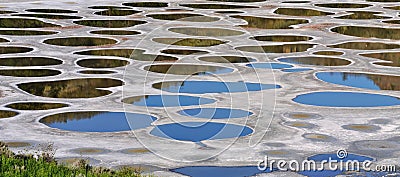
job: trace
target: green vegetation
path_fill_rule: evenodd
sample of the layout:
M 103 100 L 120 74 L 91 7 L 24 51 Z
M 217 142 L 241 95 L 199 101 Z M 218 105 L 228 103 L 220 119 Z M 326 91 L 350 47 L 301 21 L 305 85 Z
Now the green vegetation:
M 16 154 L 9 150 L 7 145 L 0 141 L 0 176 L 26 177 L 31 176 L 74 176 L 97 177 L 125 176 L 128 177 L 140 177 L 143 175 L 140 175 L 141 169 L 130 167 L 124 167 L 120 169 L 116 170 L 112 170 L 107 168 L 99 167 L 93 167 L 88 164 L 86 160 L 82 159 L 78 159 L 70 165 L 65 165 L 59 164 L 55 161 L 54 156 L 55 151 L 53 145 L 54 144 L 39 145 L 39 149 L 35 150 L 34 154 Z M 36 154 L 38 157 L 34 158 Z

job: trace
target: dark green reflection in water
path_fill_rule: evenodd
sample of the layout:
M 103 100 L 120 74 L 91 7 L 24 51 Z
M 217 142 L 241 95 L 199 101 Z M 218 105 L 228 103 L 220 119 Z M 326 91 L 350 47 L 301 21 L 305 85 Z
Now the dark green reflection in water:
M 58 9 L 28 9 L 25 11 L 32 12 L 47 13 L 77 13 L 79 12 L 74 10 Z
M 343 66 L 351 64 L 351 62 L 347 60 L 339 58 L 327 57 L 285 57 L 287 58 L 283 58 L 279 59 L 279 61 L 293 64 L 311 65 L 320 66 Z
M 47 39 L 43 41 L 44 43 L 53 45 L 64 46 L 95 46 L 106 45 L 115 44 L 119 41 L 117 41 L 113 39 L 105 38 L 85 37 L 67 37 L 65 38 L 59 38 Z
M 40 18 L 53 19 L 80 19 L 84 17 L 77 16 L 65 15 L 49 14 L 16 14 L 12 16 L 32 17 Z
M 200 57 L 199 60 L 210 62 L 221 63 L 243 63 L 256 61 L 255 59 L 247 58 L 248 57 L 234 56 L 207 56 L 205 57 Z
M 210 4 L 202 3 L 200 4 L 180 4 L 180 6 L 188 7 L 192 8 L 205 9 L 230 9 L 247 8 L 257 8 L 259 7 L 252 6 L 248 6 L 234 5 L 218 4 Z
M 400 6 L 393 6 L 391 7 L 385 7 L 383 8 L 395 10 L 400 10 Z
M 319 52 L 315 52 L 312 54 L 319 55 L 343 55 L 344 53 L 343 52 L 335 51 L 317 51 Z
M 181 49 L 164 49 L 166 50 L 162 50 L 161 53 L 169 54 L 184 55 L 198 55 L 205 54 L 209 53 L 207 51 L 197 50 Z
M 129 7 L 119 6 L 91 6 L 87 8 L 94 9 L 131 9 Z
M 89 33 L 93 34 L 110 35 L 136 35 L 141 34 L 140 32 L 136 31 L 119 30 L 100 30 L 96 31 L 92 31 Z
M 167 29 L 170 31 L 183 34 L 195 36 L 232 36 L 244 34 L 244 32 L 234 30 L 219 28 L 197 28 L 189 27 L 185 27 L 183 28 L 173 28 Z
M 9 40 L 2 38 L 0 38 L 0 42 L 11 42 Z
M 249 16 L 232 16 L 230 17 L 242 19 L 248 22 L 248 24 L 246 25 L 240 25 L 241 27 L 250 28 L 272 29 L 288 29 L 292 28 L 289 26 L 293 25 L 304 24 L 309 22 L 308 20 L 302 19 L 284 19 L 272 18 L 268 18 Z
M 171 45 L 185 46 L 198 47 L 208 47 L 223 44 L 227 42 L 225 41 L 224 41 L 213 39 L 206 39 L 188 38 L 153 38 L 152 40 L 156 42 Z
M 14 103 L 7 105 L 6 106 L 6 107 L 18 110 L 44 110 L 55 109 L 59 108 L 68 107 L 69 105 L 61 103 L 53 103 L 35 102 L 22 102 L 18 103 Z
M 178 60 L 178 58 L 169 56 L 161 55 L 146 54 L 144 53 L 145 51 L 144 50 L 136 49 L 102 49 L 100 50 L 88 50 L 79 52 L 75 52 L 74 54 L 85 55 L 105 56 L 114 56 L 128 58 L 136 60 L 145 61 L 173 61 Z
M 400 20 L 390 20 L 386 21 L 382 21 L 385 23 L 394 24 L 400 24 Z
M 4 54 L 17 53 L 26 53 L 34 50 L 32 49 L 34 48 L 22 47 L 0 47 L 0 54 Z
M 302 52 L 306 51 L 310 48 L 314 47 L 316 45 L 314 44 L 282 44 L 284 45 L 280 45 L 262 46 L 248 46 L 236 47 L 235 49 L 248 52 L 265 53 L 285 53 Z
M 148 23 L 144 21 L 132 20 L 78 20 L 80 21 L 75 21 L 73 22 L 79 25 L 81 25 L 95 27 L 114 28 L 119 28 L 130 27 L 138 25 Z
M 221 67 L 217 66 L 199 65 L 194 65 L 180 64 L 176 65 L 168 64 L 165 64 L 161 65 L 154 65 L 146 66 L 144 69 L 148 71 L 159 73 L 169 74 L 184 75 L 200 75 L 217 74 L 221 74 L 228 73 L 233 71 L 233 69 L 229 68 Z
M 305 41 L 314 39 L 312 37 L 304 36 L 298 36 L 280 35 L 272 35 L 270 36 L 257 36 L 249 38 L 252 39 L 259 41 L 263 41 L 280 42 L 292 42 Z
M 106 10 L 97 12 L 95 12 L 96 15 L 109 16 L 125 16 L 135 14 L 140 12 L 142 11 L 132 10 L 115 9 L 110 9 Z
M 13 117 L 17 115 L 18 115 L 18 113 L 13 111 L 0 110 L 0 118 L 6 118 Z
M 388 61 L 390 62 L 375 62 L 374 64 L 385 66 L 400 67 L 400 52 L 392 52 L 388 53 L 378 53 L 362 54 L 360 55 L 367 57 L 374 58 L 382 60 Z
M 320 7 L 335 8 L 363 8 L 371 6 L 371 5 L 366 4 L 362 4 L 348 3 L 329 3 L 327 4 L 315 4 L 315 5 Z
M 345 19 L 387 19 L 392 17 L 382 16 L 377 16 L 377 14 L 382 14 L 382 12 L 363 11 L 362 11 L 348 11 L 348 13 L 352 13 L 353 14 L 337 17 L 334 18 Z
M 389 39 L 393 39 L 397 40 L 400 39 L 400 29 L 398 28 L 388 28 L 372 27 L 352 26 L 339 26 L 341 27 L 336 27 L 331 30 L 331 31 L 346 35 L 361 37 L 374 38 Z
M 38 20 L 34 19 L 16 18 L 0 18 L 0 28 L 35 28 L 54 27 L 59 27 L 59 25 L 48 23 Z
M 129 62 L 124 60 L 108 59 L 82 59 L 84 60 L 80 60 L 76 63 L 80 66 L 90 68 L 112 68 L 124 66 L 128 64 L 129 64 Z
M 223 10 L 221 11 L 215 11 L 215 13 L 226 14 L 232 14 L 245 13 L 242 11 L 235 11 L 227 10 Z
M 14 70 L 0 70 L 0 75 L 5 76 L 24 77 L 38 77 L 53 76 L 61 74 L 61 72 L 57 70 L 41 69 L 16 69 Z
M 400 48 L 400 45 L 394 44 L 390 44 L 374 42 L 346 42 L 348 43 L 344 43 L 335 45 L 332 45 L 327 47 L 340 48 L 349 49 L 366 50 L 376 50 L 387 49 L 391 49 Z
M 63 61 L 56 59 L 48 57 L 8 57 L 6 58 L 0 58 L 0 66 L 41 66 L 58 65 L 63 63 Z
M 91 98 L 95 97 L 104 96 L 112 93 L 111 91 L 105 90 L 101 90 L 98 88 L 107 88 L 111 87 L 122 86 L 123 82 L 119 80 L 106 78 L 87 78 L 85 79 L 75 79 L 65 80 L 47 81 L 39 82 L 23 83 L 16 85 L 21 89 L 31 94 L 38 96 L 56 98 Z
M 117 73 L 113 71 L 101 70 L 81 70 L 83 71 L 79 71 L 78 73 L 85 74 L 112 74 Z
M 176 13 L 174 14 L 155 14 L 145 15 L 147 16 L 155 19 L 164 20 L 173 20 L 171 21 L 178 20 L 182 21 L 199 22 L 212 22 L 217 21 L 220 19 L 217 17 L 212 17 L 204 16 L 200 14 L 184 13 Z
M 162 2 L 134 2 L 132 3 L 124 3 L 122 4 L 126 6 L 137 7 L 148 7 L 152 8 L 163 7 L 168 7 L 168 3 Z
M 18 12 L 12 11 L 0 10 L 0 14 L 7 14 L 16 13 Z
M 283 15 L 296 16 L 322 16 L 333 15 L 334 13 L 327 12 L 310 9 L 298 8 L 278 8 L 278 9 L 274 11 L 274 13 Z
M 0 30 L 0 35 L 14 35 L 19 36 L 36 35 L 49 35 L 56 34 L 59 32 L 53 31 L 45 31 L 29 30 Z

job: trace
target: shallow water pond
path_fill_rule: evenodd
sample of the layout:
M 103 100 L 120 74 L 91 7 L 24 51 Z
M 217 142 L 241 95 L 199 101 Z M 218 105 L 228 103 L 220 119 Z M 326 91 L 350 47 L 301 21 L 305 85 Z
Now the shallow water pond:
M 248 28 L 252 28 L 271 29 L 291 29 L 293 24 L 294 25 L 305 24 L 309 22 L 308 20 L 304 19 L 292 19 L 272 18 L 267 18 L 251 16 L 231 16 L 231 17 L 245 20 L 249 24 L 245 25 L 240 25 L 241 27 Z
M 219 28 L 203 28 L 185 27 L 182 27 L 178 28 L 171 28 L 167 30 L 177 33 L 195 36 L 232 36 L 244 34 L 244 32 L 240 31 L 233 30 L 229 29 Z
M 115 28 L 121 28 L 130 27 L 147 23 L 148 22 L 136 20 L 77 20 L 79 21 L 74 21 L 75 24 L 94 27 Z
M 122 100 L 125 103 L 134 105 L 139 106 L 160 107 L 170 107 L 185 106 L 189 106 L 206 104 L 210 104 L 216 102 L 216 100 L 207 98 L 190 96 L 180 95 L 147 95 L 143 96 L 139 96 L 129 97 Z
M 70 106 L 68 104 L 60 103 L 56 103 L 38 102 L 20 102 L 18 103 L 14 103 L 6 105 L 6 107 L 18 110 L 43 110 L 56 109 Z
M 231 68 L 222 67 L 218 66 L 203 65 L 185 64 L 162 64 L 158 65 L 152 65 L 144 67 L 145 70 L 157 73 L 169 74 L 184 75 L 204 75 L 223 74 L 233 72 L 233 69 Z
M 351 64 L 351 61 L 345 59 L 332 57 L 315 57 L 311 56 L 309 57 L 291 57 L 278 59 L 279 61 L 294 64 L 306 65 L 323 66 L 345 66 Z
M 42 42 L 44 43 L 53 45 L 64 46 L 75 46 L 73 47 L 82 46 L 93 46 L 110 45 L 115 44 L 119 41 L 112 39 L 108 38 L 104 38 L 86 37 L 68 37 L 64 38 L 57 38 L 47 39 Z
M 129 62 L 125 60 L 109 59 L 82 59 L 77 62 L 78 65 L 83 67 L 92 68 L 113 68 L 125 66 L 129 64 Z

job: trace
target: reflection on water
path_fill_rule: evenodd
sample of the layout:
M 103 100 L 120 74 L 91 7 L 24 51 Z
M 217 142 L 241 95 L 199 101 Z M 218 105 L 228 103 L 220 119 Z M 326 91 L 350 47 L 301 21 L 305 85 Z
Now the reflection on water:
M 14 46 L 7 47 L 3 46 L 1 47 L 0 48 L 0 54 L 4 54 L 19 53 L 26 53 L 34 50 L 32 49 L 34 48 L 22 47 L 12 47 Z
M 202 3 L 200 4 L 180 4 L 180 6 L 188 7 L 192 8 L 203 9 L 229 9 L 246 8 L 257 8 L 259 7 L 251 6 L 234 5 L 222 4 L 214 4 L 206 3 Z
M 232 36 L 244 34 L 244 32 L 233 30 L 221 28 L 199 28 L 189 27 L 185 27 L 183 28 L 173 28 L 167 29 L 170 31 L 183 34 L 195 36 Z
M 79 12 L 74 10 L 60 9 L 28 9 L 24 11 L 32 12 L 45 13 L 77 13 Z
M 161 55 L 146 54 L 144 53 L 145 51 L 144 50 L 136 49 L 101 49 L 99 50 L 88 50 L 84 51 L 76 52 L 73 54 L 86 55 L 105 56 L 114 56 L 128 58 L 136 60 L 145 61 L 173 61 L 178 60 L 178 58 L 169 56 Z
M 78 73 L 85 74 L 112 74 L 116 73 L 115 71 L 101 70 L 81 70 L 83 71 L 79 71 Z
M 400 48 L 400 45 L 396 44 L 391 44 L 375 42 L 347 42 L 342 44 L 332 45 L 331 45 L 327 47 L 340 48 L 348 49 L 367 50 L 374 50 L 389 49 L 393 49 Z
M 176 65 L 170 64 L 164 64 L 160 65 L 152 65 L 144 67 L 145 70 L 158 73 L 172 74 L 181 75 L 202 75 L 223 74 L 233 72 L 233 69 L 224 67 L 214 66 L 205 65 L 181 64 L 174 64 Z
M 13 117 L 17 115 L 18 115 L 18 113 L 13 111 L 0 110 L 0 120 L 2 118 L 6 118 Z
M 53 76 L 61 74 L 61 72 L 57 70 L 43 69 L 8 69 L 6 70 L 0 70 L 0 75 L 5 76 L 24 77 L 38 77 Z
M 204 176 L 211 177 L 245 177 L 254 176 L 261 173 L 266 173 L 271 172 L 269 167 L 263 171 L 259 170 L 257 166 L 193 166 L 189 167 L 184 167 L 170 170 L 174 172 L 193 177 L 206 177 Z
M 197 47 L 208 47 L 223 44 L 224 44 L 228 41 L 224 41 L 213 39 L 208 39 L 190 38 L 153 38 L 152 40 L 156 42 L 165 44 L 170 45 L 186 46 Z
M 125 66 L 130 63 L 129 62 L 125 60 L 109 59 L 82 59 L 84 60 L 80 60 L 76 63 L 80 66 L 90 68 L 112 68 Z
M 136 31 L 120 30 L 98 30 L 96 31 L 90 31 L 91 34 L 109 35 L 136 35 L 141 34 L 140 32 Z
M 278 8 L 278 9 L 274 11 L 274 13 L 283 15 L 296 16 L 322 16 L 333 15 L 334 13 L 327 12 L 310 9 L 298 8 Z
M 160 89 L 164 91 L 175 93 L 188 93 L 195 94 L 216 93 L 229 93 L 242 92 L 257 91 L 282 88 L 280 85 L 268 84 L 253 83 L 239 82 L 227 82 L 205 81 L 168 81 L 164 82 L 156 83 L 152 85 L 153 88 Z
M 242 19 L 246 21 L 247 21 L 248 24 L 246 25 L 240 25 L 241 27 L 248 28 L 252 28 L 271 29 L 288 29 L 292 28 L 291 25 L 295 25 L 308 23 L 310 21 L 303 19 L 284 19 L 272 18 L 268 18 L 249 16 L 232 16 L 230 17 Z
M 138 106 L 159 107 L 170 107 L 185 106 L 189 106 L 206 104 L 210 104 L 216 102 L 216 100 L 207 98 L 190 96 L 180 95 L 147 95 L 143 96 L 137 96 L 125 98 L 121 101 L 124 103 L 130 104 Z
M 311 48 L 315 46 L 315 44 L 284 44 L 282 45 L 278 45 L 258 46 L 246 46 L 236 47 L 235 49 L 248 52 L 264 53 L 285 53 L 302 52 L 306 51 L 310 48 Z
M 40 18 L 53 19 L 80 19 L 84 17 L 77 16 L 65 15 L 49 14 L 35 14 L 29 13 L 31 14 L 16 14 L 12 16 L 32 17 Z
M 400 53 L 398 52 L 392 52 L 390 53 L 378 53 L 362 54 L 360 55 L 367 57 L 374 58 L 382 60 L 388 61 L 390 62 L 375 62 L 374 64 L 385 66 L 400 67 Z
M 244 63 L 256 61 L 256 59 L 248 58 L 249 57 L 233 56 L 208 56 L 204 57 L 199 57 L 198 59 L 202 61 L 212 62 L 219 63 Z
M 317 78 L 322 80 L 326 82 L 342 85 L 354 87 L 361 88 L 376 90 L 389 90 L 400 91 L 400 76 L 374 74 L 362 73 L 337 72 L 321 72 L 316 74 Z
M 93 6 L 87 7 L 90 9 L 130 9 L 130 7 L 120 6 L 111 6 L 106 5 L 102 6 Z
M 294 67 L 291 65 L 280 63 L 263 62 L 261 62 L 263 63 L 259 62 L 261 63 L 253 63 L 245 65 L 248 67 L 255 68 L 274 69 L 281 69 L 290 68 Z
M 86 132 L 111 132 L 126 131 L 144 128 L 150 126 L 152 122 L 156 120 L 156 118 L 152 116 L 143 114 L 132 113 L 118 112 L 104 112 L 93 111 L 89 112 L 70 112 L 57 114 L 48 116 L 41 119 L 40 122 L 50 127 L 65 130 L 71 131 Z
M 291 57 L 278 59 L 279 61 L 294 64 L 311 65 L 318 66 L 343 66 L 351 64 L 351 62 L 347 60 L 339 58 L 329 57 L 315 57 L 312 56 L 308 57 Z
M 59 25 L 48 23 L 38 20 L 34 19 L 18 18 L 0 18 L 0 28 L 35 28 L 54 27 L 59 27 Z
M 168 3 L 162 2 L 133 2 L 131 3 L 124 3 L 122 4 L 126 6 L 137 7 L 146 7 L 153 8 L 164 7 L 168 7 Z
M 31 94 L 38 96 L 56 98 L 91 98 L 95 97 L 104 96 L 112 93 L 111 91 L 105 90 L 101 90 L 98 88 L 107 88 L 111 87 L 122 86 L 123 82 L 119 80 L 106 78 L 87 78 L 85 79 L 77 79 L 63 80 L 49 81 L 37 82 L 23 83 L 16 85 L 21 89 Z
M 36 35 L 50 35 L 59 33 L 60 32 L 52 31 L 46 31 L 30 30 L 0 30 L 0 35 L 14 35 L 19 36 Z
M 164 20 L 170 20 L 174 21 L 177 20 L 181 21 L 198 22 L 212 22 L 217 21 L 220 19 L 217 17 L 210 17 L 199 14 L 185 13 L 170 13 L 166 14 L 155 14 L 145 15 L 147 16 L 155 19 Z
M 217 119 L 242 118 L 247 117 L 253 114 L 252 112 L 242 110 L 238 109 L 218 108 L 197 108 L 193 109 L 187 109 L 177 112 L 180 114 L 185 116 L 189 116 L 198 118 Z
M 85 37 L 67 37 L 65 38 L 57 38 L 47 39 L 42 42 L 44 43 L 53 45 L 64 46 L 93 46 L 108 45 L 115 44 L 119 41 L 117 41 L 113 39 L 105 38 Z
M 169 54 L 184 55 L 199 55 L 206 54 L 209 52 L 201 50 L 185 49 L 164 49 L 166 50 L 162 50 L 161 53 Z
M 121 28 L 130 27 L 138 25 L 148 23 L 144 21 L 132 20 L 80 20 L 78 21 L 74 21 L 75 24 L 94 27 L 114 28 Z
M 341 27 L 336 27 L 331 30 L 331 31 L 346 35 L 354 36 L 359 37 L 374 38 L 389 39 L 393 39 L 397 40 L 400 39 L 400 29 L 398 28 L 388 28 L 372 27 L 352 26 L 339 26 Z
M 219 123 L 209 122 L 182 122 L 178 123 L 159 125 L 157 126 L 149 133 L 155 136 L 182 141 L 201 142 L 199 141 L 209 140 L 222 139 L 240 137 L 249 135 L 254 131 L 250 128 L 245 126 L 236 125 L 232 124 Z
M 6 105 L 6 107 L 18 110 L 44 110 L 55 109 L 60 108 L 67 107 L 70 105 L 66 104 L 60 103 L 55 103 L 37 102 L 22 102 L 18 103 L 14 103 Z
M 344 53 L 343 52 L 335 51 L 316 51 L 318 52 L 314 52 L 313 54 L 318 55 L 343 55 Z
M 364 4 L 348 3 L 329 3 L 325 4 L 315 4 L 315 5 L 320 7 L 335 8 L 363 8 L 371 6 L 372 5 Z
M 113 8 L 106 10 L 93 13 L 97 15 L 108 16 L 126 16 L 134 14 L 141 12 L 141 11 L 134 10 L 118 9 Z
M 263 41 L 280 42 L 291 42 L 306 41 L 311 40 L 314 38 L 307 36 L 302 36 L 284 35 L 271 35 L 269 36 L 257 36 L 249 38 L 252 39 L 259 41 Z
M 392 17 L 382 16 L 377 16 L 383 12 L 366 11 L 346 11 L 349 13 L 353 13 L 349 15 L 339 16 L 341 17 L 336 17 L 334 18 L 345 19 L 385 19 L 390 18 Z
M 374 94 L 365 93 L 357 92 L 312 92 L 314 93 L 309 93 L 301 95 L 295 96 L 297 97 L 292 100 L 298 103 L 309 105 L 321 106 L 332 107 L 374 107 L 389 106 L 393 106 L 400 105 L 400 98 L 395 97 L 386 95 Z

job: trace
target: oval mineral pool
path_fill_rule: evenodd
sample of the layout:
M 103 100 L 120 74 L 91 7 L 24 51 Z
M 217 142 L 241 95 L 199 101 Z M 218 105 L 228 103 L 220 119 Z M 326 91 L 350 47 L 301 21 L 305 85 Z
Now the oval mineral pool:
M 400 98 L 395 97 L 386 95 L 374 94 L 355 92 L 315 92 L 311 93 L 300 95 L 293 99 L 295 102 L 308 105 L 320 106 L 333 107 L 370 107 L 389 106 L 393 106 L 400 105 Z
M 233 72 L 233 69 L 231 68 L 222 67 L 218 66 L 203 65 L 187 64 L 160 64 L 158 65 L 152 65 L 144 67 L 145 70 L 157 73 L 169 74 L 182 75 L 207 75 L 220 74 L 224 74 Z
M 250 128 L 245 126 L 231 124 L 208 122 L 182 122 L 180 123 L 176 123 L 160 125 L 157 126 L 149 133 L 155 136 L 182 141 L 200 142 L 201 141 L 208 140 L 223 139 L 239 137 L 249 135 L 254 131 Z
M 146 95 L 144 96 L 139 96 L 131 97 L 123 99 L 124 104 L 125 103 L 130 104 L 138 106 L 161 107 L 167 107 L 186 106 L 199 105 L 204 104 L 208 104 L 216 102 L 216 100 L 212 99 L 199 97 L 180 95 Z
M 389 90 L 400 91 L 400 76 L 388 75 L 371 74 L 365 73 L 359 73 L 337 72 L 321 72 L 316 74 L 316 77 L 326 82 L 342 85 L 347 86 L 367 89 L 378 90 Z
M 92 58 L 94 59 L 84 59 L 77 61 L 77 65 L 88 68 L 113 68 L 125 66 L 129 64 L 129 62 L 125 60 L 111 59 L 98 59 Z
M 63 61 L 55 58 L 47 57 L 41 57 L 29 56 L 25 56 L 23 57 L 8 57 L 0 58 L 0 66 L 17 66 L 21 67 L 28 66 L 44 66 L 59 65 L 63 63 Z
M 312 56 L 308 57 L 290 57 L 278 59 L 279 61 L 294 64 L 308 65 L 319 66 L 343 66 L 351 64 L 352 63 L 348 60 L 343 59 L 334 57 L 317 57 Z
M 108 38 L 86 37 L 67 37 L 65 38 L 57 38 L 47 39 L 43 41 L 43 43 L 52 45 L 63 46 L 94 46 L 109 45 L 116 44 L 118 41 Z
M 275 69 L 279 69 L 292 68 L 293 66 L 288 64 L 278 63 L 270 63 L 266 62 L 268 63 L 253 63 L 245 65 L 248 67 L 255 68 Z
M 270 167 L 265 170 L 259 170 L 257 166 L 192 166 L 190 167 L 185 167 L 173 169 L 170 171 L 193 177 L 205 177 L 203 176 L 212 177 L 236 177 L 253 176 L 262 173 L 266 173 L 271 172 Z
M 218 108 L 197 108 L 193 109 L 187 109 L 177 112 L 180 114 L 185 116 L 189 116 L 199 118 L 218 119 L 240 118 L 247 117 L 253 114 L 254 113 L 238 109 Z
M 104 112 L 95 111 L 91 112 L 70 112 L 57 114 L 48 116 L 41 119 L 40 122 L 50 127 L 69 131 L 88 132 L 111 132 L 126 131 L 138 129 L 143 128 L 150 126 L 152 122 L 156 120 L 156 118 L 152 116 L 143 114 L 132 113 L 118 112 Z
M 153 88 L 160 89 L 164 91 L 175 93 L 189 93 L 194 94 L 217 93 L 232 93 L 239 92 L 258 91 L 270 89 L 274 89 L 281 88 L 281 85 L 267 84 L 254 83 L 238 82 L 228 82 L 206 81 L 169 81 L 165 82 L 156 83 L 152 85 Z
M 342 161 L 344 162 L 357 160 L 359 162 L 363 162 L 368 160 L 369 161 L 373 161 L 374 159 L 369 157 L 353 154 L 346 154 L 348 155 L 344 158 L 340 158 L 339 159 L 338 154 L 334 153 L 332 154 L 320 154 L 312 156 L 307 158 L 308 160 L 312 160 L 318 162 L 320 162 L 324 160 L 329 160 L 329 158 L 333 160 Z

